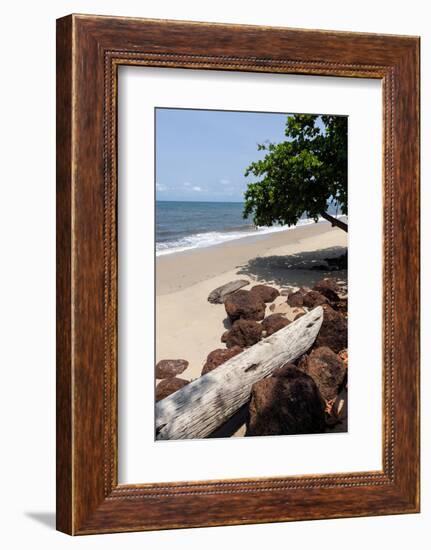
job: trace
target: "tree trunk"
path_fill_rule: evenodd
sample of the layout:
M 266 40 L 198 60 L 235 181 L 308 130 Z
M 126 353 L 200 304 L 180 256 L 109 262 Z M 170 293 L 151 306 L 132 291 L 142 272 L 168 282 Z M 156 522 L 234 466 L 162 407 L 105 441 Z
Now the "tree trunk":
M 330 215 L 326 212 L 322 212 L 321 215 L 323 218 L 330 222 L 333 227 L 336 226 L 345 231 L 346 232 L 348 232 L 348 225 L 344 222 Z
M 242 352 L 210 372 L 156 403 L 155 412 L 156 439 L 185 439 L 206 437 L 231 417 L 250 397 L 252 387 L 254 383 L 270 375 L 274 369 L 294 360 L 307 352 L 314 342 L 322 324 L 324 310 L 319 306 L 292 323 Z

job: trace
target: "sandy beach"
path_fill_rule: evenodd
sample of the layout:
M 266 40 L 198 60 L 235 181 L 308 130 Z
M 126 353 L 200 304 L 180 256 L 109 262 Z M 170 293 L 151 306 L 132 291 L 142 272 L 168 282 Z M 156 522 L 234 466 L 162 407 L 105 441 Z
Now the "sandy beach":
M 322 278 L 331 275 L 342 281 L 346 279 L 346 271 L 331 272 L 316 268 L 326 258 L 335 257 L 346 251 L 348 237 L 346 233 L 326 222 L 322 222 L 283 231 L 234 240 L 215 246 L 158 256 L 156 262 L 156 361 L 163 359 L 186 359 L 190 364 L 180 377 L 189 380 L 199 377 L 207 356 L 213 349 L 226 347 L 220 341 L 222 333 L 231 326 L 223 305 L 212 304 L 207 301 L 208 294 L 216 288 L 232 280 L 243 279 L 249 280 L 251 284 L 245 288 L 250 289 L 253 284 L 267 283 L 282 291 L 300 287 L 311 287 Z M 286 305 L 286 296 L 280 295 L 273 304 L 267 304 L 268 313 L 282 311 L 290 319 L 298 312 Z

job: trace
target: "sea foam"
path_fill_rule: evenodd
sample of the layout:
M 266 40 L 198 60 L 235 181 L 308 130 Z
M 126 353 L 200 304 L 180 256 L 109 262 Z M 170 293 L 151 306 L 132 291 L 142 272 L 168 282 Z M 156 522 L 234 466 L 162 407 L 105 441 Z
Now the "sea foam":
M 175 240 L 156 243 L 156 256 L 160 256 L 200 248 L 205 248 L 244 238 L 291 230 L 299 226 L 309 225 L 315 223 L 313 219 L 309 219 L 305 218 L 298 221 L 295 226 L 284 226 L 258 227 L 254 229 L 236 231 L 214 232 L 203 232 L 185 236 Z M 319 218 L 318 223 L 328 223 L 323 218 Z

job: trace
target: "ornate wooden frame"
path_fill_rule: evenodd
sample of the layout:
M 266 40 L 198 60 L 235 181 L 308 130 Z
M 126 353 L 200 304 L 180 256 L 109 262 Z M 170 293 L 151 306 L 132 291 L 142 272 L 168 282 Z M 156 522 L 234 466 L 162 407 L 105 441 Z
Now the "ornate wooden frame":
M 419 38 L 411 37 L 188 22 L 71 15 L 57 21 L 57 529 L 70 534 L 81 534 L 249 523 L 419 512 Z M 117 484 L 117 418 L 116 309 L 117 305 L 116 204 L 116 111 L 117 67 L 123 64 L 237 71 L 307 74 L 381 79 L 383 83 L 384 119 L 384 268 L 383 346 L 384 354 L 382 471 L 289 477 L 130 485 Z

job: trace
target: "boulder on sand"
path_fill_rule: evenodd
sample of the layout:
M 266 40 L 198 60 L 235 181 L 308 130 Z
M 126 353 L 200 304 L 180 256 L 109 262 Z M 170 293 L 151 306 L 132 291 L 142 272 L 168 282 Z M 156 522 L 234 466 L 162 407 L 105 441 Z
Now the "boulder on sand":
M 321 433 L 325 431 L 325 404 L 313 379 L 305 373 L 294 367 L 289 367 L 283 376 L 272 377 L 261 380 L 253 385 L 249 407 L 249 421 L 246 435 L 251 436 L 274 435 L 286 435 L 316 433 Z
M 329 347 L 333 352 L 337 353 L 346 348 L 347 348 L 347 335 L 348 325 L 347 320 L 341 312 L 335 311 L 332 307 L 326 304 L 321 307 L 324 309 L 323 322 L 314 345 L 315 348 L 324 346 Z
M 157 362 L 155 369 L 155 373 L 156 379 L 172 378 L 185 371 L 190 362 L 183 359 L 165 359 Z
M 313 378 L 323 398 L 327 400 L 332 400 L 338 395 L 340 387 L 345 379 L 346 371 L 346 366 L 337 354 L 327 347 L 320 347 L 315 349 L 301 361 L 300 368 Z
M 179 378 L 175 377 L 173 378 L 169 378 L 161 380 L 156 387 L 155 394 L 155 400 L 159 401 L 172 394 L 178 390 L 189 384 L 189 381 Z
M 319 292 L 312 290 L 308 292 L 303 296 L 303 304 L 305 307 L 312 308 L 328 303 L 328 299 L 322 294 Z
M 302 292 L 300 291 L 295 291 L 297 292 L 292 292 L 288 294 L 287 301 L 288 305 L 292 307 L 302 307 L 304 304 L 303 300 L 304 296 Z
M 225 362 L 236 355 L 242 352 L 243 348 L 238 346 L 234 346 L 229 349 L 218 349 L 214 350 L 208 355 L 205 363 L 202 370 L 201 375 L 203 375 L 211 371 Z
M 250 292 L 256 295 L 261 298 L 264 302 L 268 303 L 274 301 L 278 297 L 280 293 L 276 288 L 267 285 L 259 284 L 261 285 L 256 285 L 251 288 Z
M 207 299 L 209 303 L 218 304 L 222 304 L 226 298 L 226 297 L 242 288 L 250 283 L 246 280 L 235 280 L 237 281 L 232 281 L 214 289 L 209 295 Z
M 242 290 L 238 290 L 238 291 L 228 296 L 224 301 L 226 312 L 233 323 L 238 319 L 254 320 L 259 321 L 263 319 L 265 315 L 265 302 L 260 298 L 258 294 L 250 291 Z
M 230 330 L 225 332 L 222 336 L 222 342 L 224 342 L 228 348 L 233 348 L 234 346 L 238 346 L 242 348 L 251 346 L 257 343 L 262 337 L 262 333 L 263 329 L 262 325 L 252 320 L 239 319 L 235 322 Z
M 266 336 L 269 336 L 281 329 L 290 324 L 290 321 L 283 315 L 279 313 L 275 313 L 266 317 L 261 323 L 264 331 L 266 331 Z
M 337 302 L 339 299 L 339 293 L 341 289 L 334 278 L 326 278 L 319 281 L 314 285 L 313 290 L 318 292 L 327 298 L 331 302 Z

